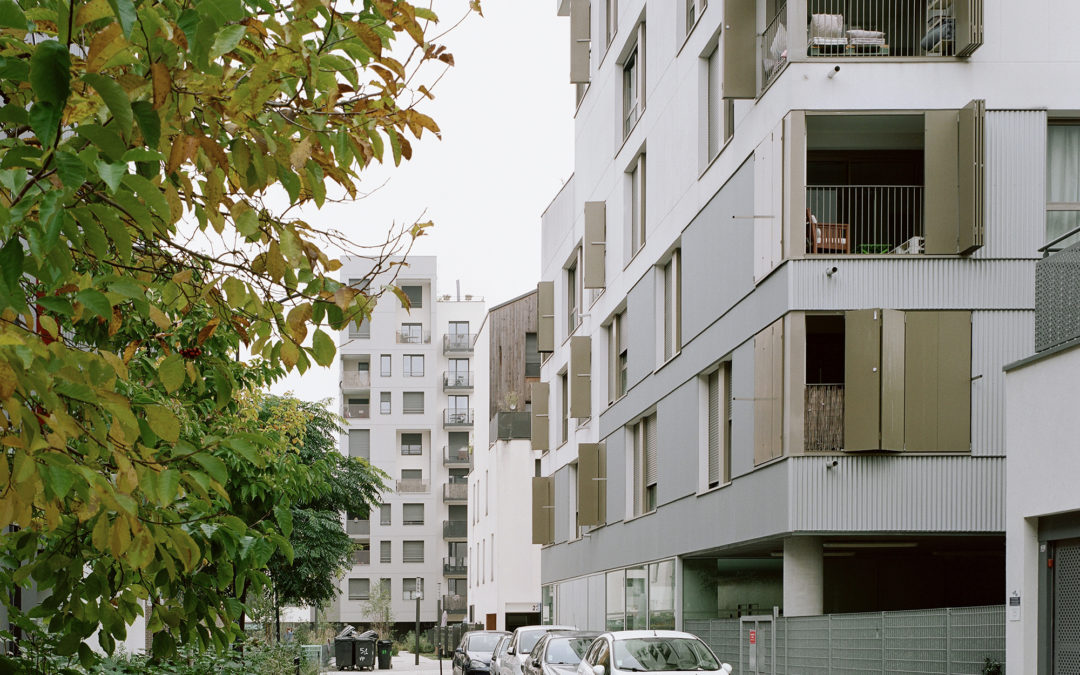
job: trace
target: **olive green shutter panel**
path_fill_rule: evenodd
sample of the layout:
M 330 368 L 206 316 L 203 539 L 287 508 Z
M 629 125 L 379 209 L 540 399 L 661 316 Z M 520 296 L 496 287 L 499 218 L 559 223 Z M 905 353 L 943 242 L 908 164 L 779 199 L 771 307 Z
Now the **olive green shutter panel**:
M 881 309 L 850 311 L 845 314 L 845 374 L 844 409 L 844 451 L 876 450 L 880 448 L 881 398 Z
M 570 37 L 571 41 L 570 60 L 570 82 L 576 84 L 589 82 L 590 74 L 590 0 L 571 0 L 570 15 Z
M 881 433 L 880 450 L 902 451 L 904 447 L 905 391 L 905 312 L 894 310 L 882 310 L 881 347 Z
M 554 333 L 554 281 L 543 281 L 538 283 L 537 290 L 537 307 L 538 317 L 537 350 L 542 353 L 549 353 L 554 351 L 555 342 Z
M 955 16 L 954 36 L 955 44 L 955 55 L 962 57 L 970 56 L 983 42 L 983 0 L 954 0 L 953 9 Z
M 985 100 L 974 100 L 959 111 L 958 116 L 958 252 L 962 254 L 970 253 L 983 245 L 985 222 L 985 179 L 984 175 L 985 161 Z
M 783 397 L 783 320 L 779 319 L 754 337 L 755 360 L 754 365 L 754 458 L 755 465 L 779 457 L 782 453 Z
M 585 222 L 584 229 L 583 256 L 583 288 L 605 288 L 606 280 L 605 262 L 606 248 L 606 207 L 605 202 L 586 202 L 584 209 Z
M 927 254 L 967 254 L 982 246 L 985 227 L 985 182 L 984 178 L 985 156 L 985 102 L 977 99 L 960 110 L 926 111 L 924 118 L 924 249 Z
M 554 536 L 553 479 L 549 477 L 533 477 L 532 482 L 532 543 L 543 545 L 554 543 Z
M 970 448 L 970 420 L 971 314 L 965 311 L 943 311 L 939 312 L 907 312 L 906 317 L 905 367 L 905 450 L 909 452 L 968 452 Z
M 751 99 L 756 97 L 757 88 L 756 7 L 756 0 L 725 0 L 722 6 L 724 11 L 723 24 L 720 36 L 723 52 L 723 81 L 722 85 L 723 99 Z
M 534 450 L 550 450 L 549 435 L 549 383 L 543 382 L 533 382 L 532 387 L 531 432 L 531 445 Z
M 597 526 L 605 523 L 606 482 L 606 474 L 603 459 L 603 445 L 596 443 L 581 443 L 578 448 L 578 524 L 584 526 Z
M 585 336 L 573 336 L 570 341 L 570 361 L 569 365 L 570 381 L 569 417 L 583 419 L 591 416 L 591 337 Z

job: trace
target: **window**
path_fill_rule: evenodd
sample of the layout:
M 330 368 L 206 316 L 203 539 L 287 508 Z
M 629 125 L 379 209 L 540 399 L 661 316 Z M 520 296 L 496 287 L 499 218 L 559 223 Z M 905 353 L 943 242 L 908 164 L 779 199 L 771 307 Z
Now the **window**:
M 541 361 L 540 354 L 538 350 L 537 333 L 525 333 L 525 377 L 539 377 Z
M 368 600 L 370 595 L 370 580 L 365 578 L 349 578 L 349 600 Z
M 615 315 L 608 329 L 609 347 L 609 403 L 612 403 L 626 394 L 628 385 L 627 370 L 627 355 L 626 314 L 625 310 Z
M 727 369 L 723 368 L 707 375 L 707 487 L 712 488 L 720 485 L 721 475 L 721 417 L 721 383 L 722 371 Z
M 388 354 L 382 354 L 380 357 L 380 377 L 391 377 L 392 373 L 392 357 Z
M 419 344 L 423 343 L 423 335 L 422 324 L 418 323 L 403 323 L 401 326 L 399 342 L 406 344 Z
M 403 356 L 403 376 L 408 377 L 420 377 L 424 376 L 424 355 L 413 355 L 407 354 Z
M 403 541 L 403 562 L 408 563 L 424 563 L 424 541 Z
M 579 274 L 580 264 L 579 266 L 580 249 L 575 252 L 573 260 L 565 271 L 566 280 L 567 322 L 567 334 L 572 334 L 578 325 L 579 319 L 579 299 L 580 293 Z
M 370 459 L 370 430 L 366 429 L 351 429 L 349 432 L 349 456 L 366 459 Z
M 485 515 L 488 515 L 489 509 L 489 477 L 488 470 L 485 470 L 484 475 L 484 485 L 485 489 L 484 494 L 484 511 Z
M 605 44 L 610 44 L 617 31 L 618 19 L 618 0 L 605 0 Z
M 454 424 L 468 424 L 471 422 L 470 418 L 469 399 L 469 395 L 452 395 L 447 397 L 448 401 L 447 422 Z
M 676 249 L 670 259 L 662 268 L 663 306 L 663 361 L 671 360 L 681 349 L 681 261 L 680 250 Z
M 423 480 L 422 475 L 422 469 L 401 469 L 402 481 L 419 481 Z
M 370 338 L 370 319 L 364 318 L 358 323 L 354 320 L 349 326 L 349 338 L 355 338 L 366 339 Z
M 560 376 L 561 424 L 561 433 L 560 439 L 563 444 L 568 441 L 569 415 L 569 381 L 567 372 L 562 372 Z
M 580 509 L 579 507 L 581 496 L 578 489 L 579 480 L 578 476 L 579 464 L 575 462 L 568 465 L 568 482 L 571 487 L 568 493 L 568 526 L 571 540 L 576 540 L 581 538 L 580 518 Z
M 674 606 L 675 590 L 675 581 L 674 560 L 666 560 L 648 565 L 649 597 L 649 629 L 654 630 L 675 630 Z
M 493 581 L 495 580 L 495 558 L 494 551 L 495 553 L 494 539 L 495 535 L 491 533 L 490 538 L 490 580 Z
M 406 578 L 402 580 L 403 600 L 415 600 L 417 593 L 423 595 L 424 586 L 424 582 L 423 578 Z M 423 542 L 415 542 L 419 543 Z
M 685 0 L 685 9 L 686 19 L 685 28 L 686 34 L 689 34 L 692 30 L 701 14 L 704 10 L 707 4 L 707 0 Z
M 1045 242 L 1049 242 L 1080 227 L 1080 122 L 1072 123 L 1053 123 L 1048 127 L 1047 160 L 1047 208 Z M 1074 235 L 1053 246 L 1055 250 L 1080 242 L 1080 235 Z
M 628 227 L 630 231 L 628 239 L 630 246 L 629 257 L 633 257 L 644 245 L 646 237 L 646 215 L 645 154 L 640 154 L 628 174 L 630 191 L 629 216 Z
M 643 22 L 638 27 L 637 43 L 633 46 L 622 65 L 623 77 L 623 95 L 622 108 L 624 137 L 629 135 L 644 110 L 644 44 L 645 26 Z
M 380 526 L 389 526 L 392 524 L 391 511 L 391 504 L 380 504 Z
M 634 460 L 633 469 L 633 514 L 640 515 L 655 510 L 657 503 L 657 422 L 656 413 L 643 418 L 631 427 L 633 439 Z
M 468 321 L 451 321 L 448 325 L 448 330 L 447 345 L 449 349 L 457 351 L 466 350 L 470 350 L 471 344 Z
M 370 283 L 370 279 L 364 278 L 350 278 L 348 284 L 350 286 L 361 292 L 366 292 L 367 288 L 368 288 Z
M 447 386 L 458 387 L 468 387 L 472 386 L 469 370 L 470 362 L 468 358 L 453 358 L 448 360 L 448 369 L 446 382 Z
M 718 155 L 725 142 L 730 138 L 725 124 L 728 120 L 726 113 L 727 104 L 733 104 L 733 99 L 722 99 L 722 75 L 723 75 L 721 50 L 718 46 L 709 56 L 707 62 L 707 131 L 707 160 L 710 161 Z
M 391 392 L 380 392 L 380 414 L 386 415 L 391 414 L 392 410 L 391 397 Z
M 403 392 L 402 412 L 406 414 L 420 414 L 424 413 L 424 392 Z
M 380 563 L 392 563 L 392 542 L 384 540 L 385 541 L 380 541 Z
M 415 309 L 423 308 L 423 290 L 422 286 L 416 285 L 402 285 L 401 290 L 408 300 L 408 308 Z M 405 302 L 401 306 L 406 307 Z
M 406 432 L 401 433 L 401 455 L 421 455 L 423 450 L 422 441 L 422 433 Z
M 391 579 L 387 578 L 381 578 L 379 585 L 379 591 L 382 597 L 389 598 L 391 594 Z
M 407 503 L 403 505 L 403 525 L 409 526 L 420 525 L 424 525 L 424 504 L 420 503 Z

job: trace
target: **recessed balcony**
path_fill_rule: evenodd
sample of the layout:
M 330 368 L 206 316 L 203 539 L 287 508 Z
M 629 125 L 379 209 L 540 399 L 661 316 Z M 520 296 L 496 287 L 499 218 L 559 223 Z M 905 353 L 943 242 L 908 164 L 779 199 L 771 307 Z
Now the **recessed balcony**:
M 447 371 L 443 373 L 443 390 L 449 392 L 458 392 L 471 391 L 474 387 L 473 373 L 471 371 L 467 372 L 457 372 Z
M 346 533 L 350 535 L 362 536 L 366 536 L 370 534 L 370 520 L 366 519 L 350 519 L 346 521 Z
M 475 334 L 457 333 L 452 334 L 447 334 L 443 336 L 443 351 L 444 355 L 469 355 L 473 353 L 473 343 L 475 339 Z
M 370 371 L 347 370 L 343 373 L 342 380 L 342 388 L 346 391 L 357 391 L 370 389 Z
M 425 479 L 402 479 L 396 481 L 396 490 L 399 494 L 422 493 L 430 493 L 430 482 Z
M 443 572 L 444 576 L 467 576 L 467 558 L 461 557 L 448 557 L 443 559 Z
M 448 445 L 443 447 L 443 465 L 451 467 L 461 467 L 472 468 L 472 455 L 469 446 L 451 449 Z
M 442 595 L 443 609 L 449 613 L 464 613 L 467 608 L 467 596 L 464 594 L 455 594 L 451 595 Z
M 459 478 L 455 477 L 451 477 L 449 482 L 443 486 L 443 502 L 449 504 L 463 504 L 467 503 L 468 493 L 468 479 L 464 477 Z
M 357 419 L 370 419 L 370 404 L 345 404 L 343 407 L 343 417 L 348 420 Z
M 474 422 L 473 409 L 455 408 L 444 409 L 444 428 L 472 428 Z
M 443 521 L 443 538 L 448 540 L 459 539 L 467 539 L 468 534 L 468 520 L 460 520 L 452 519 Z

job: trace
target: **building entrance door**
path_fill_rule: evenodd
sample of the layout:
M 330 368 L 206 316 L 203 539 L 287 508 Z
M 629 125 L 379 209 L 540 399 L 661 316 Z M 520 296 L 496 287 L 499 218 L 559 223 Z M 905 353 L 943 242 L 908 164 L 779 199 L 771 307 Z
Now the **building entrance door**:
M 774 656 L 775 650 L 774 616 L 770 615 L 749 615 L 740 617 L 740 638 L 739 665 L 737 672 L 759 675 L 776 675 Z
M 1080 539 L 1070 539 L 1053 542 L 1052 559 L 1052 626 L 1052 666 L 1050 672 L 1054 675 L 1080 672 Z

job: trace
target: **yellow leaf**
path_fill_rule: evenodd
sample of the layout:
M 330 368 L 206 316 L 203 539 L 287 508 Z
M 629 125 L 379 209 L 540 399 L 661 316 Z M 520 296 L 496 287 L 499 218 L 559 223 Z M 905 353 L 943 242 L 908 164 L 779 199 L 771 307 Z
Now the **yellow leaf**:
M 109 519 L 103 512 L 98 518 L 92 532 L 92 543 L 95 549 L 104 553 L 108 545 L 109 527 Z
M 10 397 L 15 393 L 17 386 L 17 377 L 14 370 L 7 361 L 0 360 L 0 399 L 6 399 Z
M 80 7 L 76 14 L 75 23 L 75 28 L 78 28 L 86 24 L 111 15 L 112 11 L 107 0 L 90 0 L 92 1 Z
M 292 152 L 290 154 L 290 162 L 293 168 L 298 171 L 303 169 L 311 155 L 312 144 L 310 138 L 304 138 L 302 141 L 294 145 Z
M 135 340 L 126 347 L 123 354 L 123 361 L 125 364 L 130 363 L 131 360 L 141 343 L 139 340 Z
M 12 495 L 9 495 L 4 497 L 0 498 L 0 529 L 6 530 L 8 526 L 12 524 L 14 508 L 14 499 Z
M 117 21 L 109 24 L 92 39 L 86 62 L 86 70 L 91 73 L 98 72 L 105 63 L 128 45 L 127 41 L 123 39 L 121 26 Z
M 149 307 L 150 318 L 157 326 L 160 330 L 165 331 L 172 327 L 172 322 L 164 312 L 152 303 Z
M 297 363 L 299 356 L 299 350 L 296 344 L 288 339 L 284 339 L 281 345 L 280 354 L 281 359 L 290 370 Z
M 210 337 L 214 334 L 220 322 L 219 317 L 214 317 L 208 321 L 206 325 L 200 330 L 197 336 L 197 345 L 200 346 Z
M 177 222 L 183 215 L 183 204 L 175 187 L 171 182 L 166 181 L 164 188 L 164 195 L 169 207 L 169 224 Z
M 59 331 L 57 323 L 51 316 L 45 315 L 39 315 L 38 320 L 40 327 L 53 341 L 59 336 Z
M 116 557 L 122 557 L 126 552 L 130 545 L 130 532 L 126 521 L 122 518 L 117 518 L 114 522 L 111 528 L 109 538 L 109 547 L 112 554 Z
M 101 357 L 109 364 L 120 378 L 124 380 L 128 380 L 128 370 L 123 360 L 112 352 L 105 351 L 100 353 Z
M 270 275 L 272 280 L 277 281 L 283 277 L 285 272 L 285 261 L 277 241 L 272 241 L 266 254 L 266 268 Z
M 160 108 L 166 104 L 172 85 L 171 76 L 167 66 L 162 63 L 155 63 L 151 65 L 151 73 L 153 88 L 153 107 L 155 110 Z

